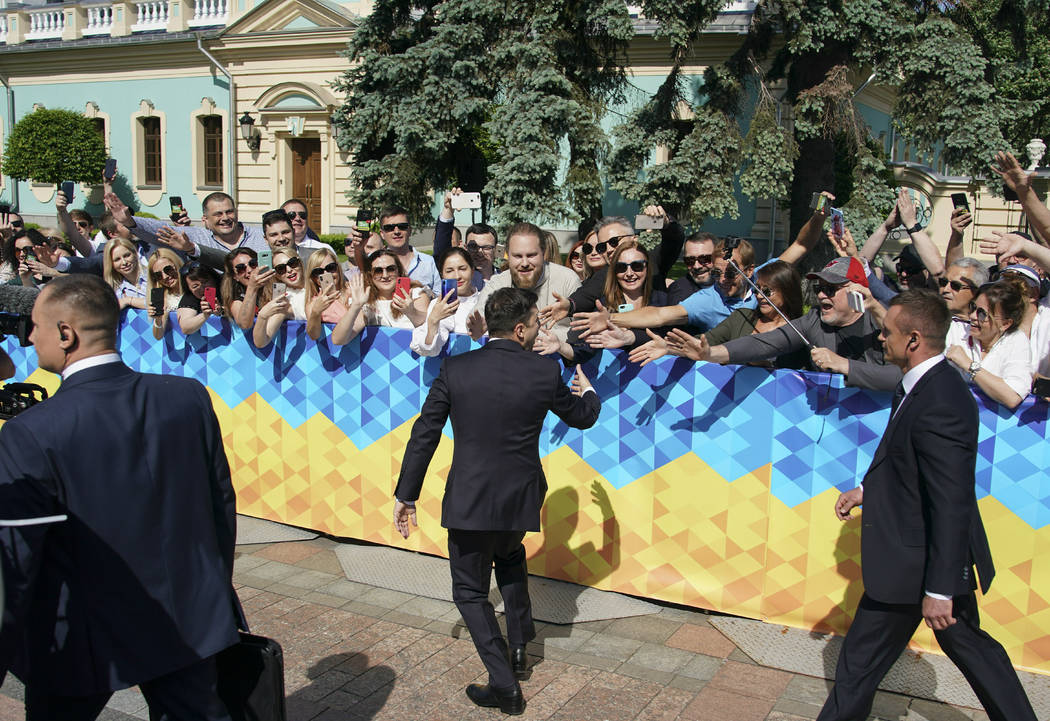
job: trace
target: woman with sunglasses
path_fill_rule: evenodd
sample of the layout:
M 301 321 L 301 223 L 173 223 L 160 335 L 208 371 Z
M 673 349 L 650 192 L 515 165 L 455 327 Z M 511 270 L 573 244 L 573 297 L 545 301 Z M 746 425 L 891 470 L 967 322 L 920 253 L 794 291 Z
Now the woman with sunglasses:
M 608 257 L 606 253 L 608 249 L 608 243 L 598 243 L 597 238 L 597 231 L 591 231 L 586 237 L 580 247 L 584 262 L 586 274 L 588 278 L 594 274 L 596 270 L 606 266 L 608 263 Z
M 275 282 L 285 284 L 284 292 L 279 294 L 274 293 L 270 301 L 260 307 L 253 329 L 253 341 L 258 348 L 264 348 L 269 344 L 283 322 L 290 319 L 306 321 L 303 264 L 296 251 L 290 248 L 279 248 L 273 252 L 273 267 Z
M 147 276 L 139 260 L 137 247 L 127 239 L 116 237 L 106 243 L 103 252 L 103 277 L 113 288 L 119 300 L 121 309 L 132 307 L 146 310 Z
M 331 338 L 333 345 L 344 345 L 357 336 L 366 325 L 374 325 L 406 329 L 410 330 L 424 323 L 430 298 L 419 282 L 412 281 L 410 298 L 405 298 L 401 292 L 395 293 L 398 278 L 405 275 L 399 256 L 392 250 L 384 248 L 366 257 L 364 273 L 353 277 L 349 280 L 350 302 L 348 313 L 338 322 L 332 332 Z
M 1030 392 L 1032 380 L 1032 368 L 1028 339 L 1020 329 L 1026 306 L 1025 289 L 1019 281 L 1002 280 L 979 287 L 975 300 L 970 303 L 970 330 L 966 342 L 948 347 L 944 354 L 970 382 L 974 383 L 991 399 L 1012 409 L 1016 408 Z
M 161 339 L 166 331 L 169 313 L 178 309 L 182 296 L 180 273 L 183 263 L 179 256 L 169 248 L 159 248 L 151 254 L 147 262 L 148 274 L 148 298 L 152 298 L 152 290 L 159 288 L 163 288 L 165 301 L 163 307 L 148 306 L 148 313 L 153 320 L 152 333 L 157 340 Z
M 270 291 L 275 273 L 274 269 L 259 269 L 257 254 L 252 248 L 242 247 L 229 252 L 224 261 L 225 271 L 221 282 L 220 293 L 222 304 L 238 327 L 246 330 L 252 328 L 258 308 L 270 300 Z
M 421 356 L 437 356 L 451 333 L 468 334 L 467 319 L 476 308 L 479 295 L 474 285 L 475 266 L 471 254 L 461 247 L 451 247 L 440 256 L 438 264 L 443 280 L 456 280 L 455 300 L 451 299 L 453 291 L 431 301 L 425 323 L 414 328 L 410 349 Z
M 216 300 L 216 307 L 212 306 L 205 297 L 209 288 L 218 291 L 220 280 L 218 274 L 212 269 L 197 262 L 191 262 L 182 267 L 182 295 L 176 314 L 176 318 L 180 330 L 185 336 L 197 332 L 212 315 L 222 316 L 223 310 Z
M 330 247 L 324 247 L 314 251 L 307 260 L 305 271 L 306 285 L 305 303 L 307 319 L 306 332 L 312 340 L 317 340 L 321 337 L 322 323 L 336 324 L 347 312 L 349 295 L 338 259 Z
M 36 287 L 46 281 L 45 277 L 34 272 L 29 263 L 30 254 L 36 254 L 35 250 L 44 239 L 37 231 L 32 229 L 28 231 L 19 229 L 6 241 L 4 248 L 4 267 L 7 272 L 5 283 L 9 285 L 22 285 L 28 287 Z
M 589 271 L 588 267 L 584 261 L 584 254 L 582 248 L 584 241 L 579 239 L 571 248 L 565 259 L 565 266 L 574 271 L 578 276 L 582 283 L 589 275 Z

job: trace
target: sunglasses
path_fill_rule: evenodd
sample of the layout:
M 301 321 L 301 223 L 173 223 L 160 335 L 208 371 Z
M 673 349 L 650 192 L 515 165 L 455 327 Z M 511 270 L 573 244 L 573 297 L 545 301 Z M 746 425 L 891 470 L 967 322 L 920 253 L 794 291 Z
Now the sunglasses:
M 647 268 L 647 261 L 641 260 L 637 260 L 629 263 L 623 262 L 617 262 L 614 267 L 616 274 L 623 274 L 629 269 L 636 273 L 640 273 Z
M 302 265 L 300 258 L 291 258 L 284 263 L 274 265 L 274 271 L 279 275 L 285 275 L 289 269 L 299 269 Z
M 178 272 L 174 265 L 166 265 L 159 271 L 150 271 L 150 277 L 153 282 L 159 282 L 165 276 L 173 279 L 178 277 Z
M 385 232 L 390 232 L 396 229 L 404 231 L 408 231 L 411 226 L 407 221 L 402 223 L 396 223 L 382 224 L 381 229 Z
M 585 255 L 589 255 L 593 252 L 597 252 L 599 254 L 604 254 L 608 248 L 616 248 L 621 240 L 621 239 L 632 236 L 615 236 L 606 241 L 593 244 L 589 243 L 585 243 L 580 247 Z
M 20 220 L 10 220 L 9 223 L 14 228 L 24 228 L 24 221 Z
M 295 219 L 300 218 L 306 221 L 307 217 L 307 211 L 286 211 L 287 216 L 291 219 Z
M 388 274 L 396 276 L 398 272 L 398 269 L 396 265 L 390 265 L 386 266 L 373 266 L 372 271 L 373 275 L 384 275 Z
M 701 265 L 709 265 L 713 263 L 713 254 L 705 254 L 707 255 L 689 256 L 684 256 L 683 261 L 686 267 L 691 267 L 699 263 Z
M 570 260 L 582 259 L 583 255 L 579 250 L 575 250 L 570 253 Z
M 257 259 L 252 258 L 246 263 L 239 263 L 233 266 L 233 270 L 238 274 L 243 273 L 249 268 L 258 268 L 258 263 Z
M 940 288 L 951 287 L 952 291 L 959 292 L 963 290 L 964 288 L 972 292 L 976 292 L 976 287 L 970 280 L 956 281 L 950 281 L 946 278 L 938 278 L 938 283 Z
M 333 262 L 325 266 L 314 268 L 311 272 L 311 278 L 316 280 L 325 273 L 337 273 L 339 269 L 339 266 L 337 262 Z
M 86 228 L 90 227 L 90 223 L 86 221 L 80 220 L 76 220 L 74 221 L 73 221 L 76 226 L 80 228 Z
M 480 245 L 473 241 L 468 241 L 466 245 L 467 249 L 475 252 L 479 250 L 487 252 L 493 251 L 496 246 L 494 245 Z
M 839 290 L 845 287 L 845 284 L 833 284 L 825 282 L 818 282 L 816 286 L 818 293 L 822 293 L 829 298 L 834 296 Z
M 16 255 L 23 255 L 31 251 L 32 251 L 32 246 L 24 246 L 20 247 L 16 247 L 14 251 Z
M 760 286 L 759 289 L 761 293 L 767 296 L 771 296 L 775 292 L 774 288 L 766 286 Z

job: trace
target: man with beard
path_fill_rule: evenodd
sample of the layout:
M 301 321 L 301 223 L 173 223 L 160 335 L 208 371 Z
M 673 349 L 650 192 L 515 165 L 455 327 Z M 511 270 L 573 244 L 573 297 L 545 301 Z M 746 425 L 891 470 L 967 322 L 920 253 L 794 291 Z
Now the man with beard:
M 668 288 L 669 301 L 673 304 L 678 304 L 695 293 L 714 284 L 715 278 L 713 274 L 716 248 L 722 245 L 714 234 L 704 232 L 698 232 L 689 237 L 685 242 L 683 260 L 687 273 L 673 282 Z
M 537 295 L 539 308 L 549 306 L 559 299 L 555 297 L 568 298 L 581 284 L 575 272 L 563 266 L 544 262 L 545 245 L 541 228 L 531 223 L 520 223 L 509 228 L 507 239 L 508 270 L 493 276 L 486 284 L 478 299 L 478 306 L 482 307 L 493 292 L 501 288 L 512 287 L 529 290 Z M 550 330 L 560 342 L 567 342 L 568 320 L 564 318 L 553 324 Z M 476 311 L 471 317 L 472 336 L 477 340 L 484 331 L 485 325 L 480 313 Z

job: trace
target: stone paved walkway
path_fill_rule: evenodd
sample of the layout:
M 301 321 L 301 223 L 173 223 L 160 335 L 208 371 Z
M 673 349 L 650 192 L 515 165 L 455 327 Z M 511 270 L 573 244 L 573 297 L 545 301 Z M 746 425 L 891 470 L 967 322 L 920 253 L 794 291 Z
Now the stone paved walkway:
M 455 607 L 450 603 L 351 582 L 345 579 L 329 539 L 237 547 L 235 579 L 253 631 L 276 638 L 284 649 L 288 718 L 292 721 L 467 721 L 504 719 L 496 710 L 475 708 L 462 691 L 471 682 L 486 682 L 485 674 Z M 528 703 L 522 719 L 564 721 L 806 721 L 815 718 L 827 693 L 827 681 L 759 666 L 707 622 L 707 613 L 669 606 L 652 615 L 563 626 L 539 623 L 537 640 L 529 646 L 532 676 L 521 684 Z M 880 691 L 872 716 L 887 721 L 960 721 L 988 719 L 985 712 L 951 706 Z M 149 718 L 141 694 L 131 689 L 116 694 L 101 719 L 112 721 Z M 20 685 L 10 678 L 0 690 L 0 721 L 24 719 Z

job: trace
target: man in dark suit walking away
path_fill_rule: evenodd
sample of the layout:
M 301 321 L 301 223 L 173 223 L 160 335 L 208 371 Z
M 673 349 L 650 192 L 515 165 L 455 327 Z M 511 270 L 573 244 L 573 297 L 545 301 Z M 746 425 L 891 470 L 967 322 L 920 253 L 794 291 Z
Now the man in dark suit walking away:
M 849 519 L 851 509 L 862 504 L 862 566 L 865 591 L 844 642 L 837 665 L 835 685 L 817 721 L 862 721 L 868 717 L 878 684 L 903 651 L 921 620 L 933 629 L 939 645 L 966 677 L 992 721 L 1037 721 L 1005 649 L 981 628 L 975 593 L 978 575 L 982 591 L 986 594 L 995 573 L 975 494 L 975 469 L 979 422 L 976 403 L 964 380 L 942 355 L 951 315 L 943 299 L 930 290 L 909 290 L 892 299 L 882 332 L 886 361 L 899 366 L 904 374 L 894 396 L 891 418 L 862 485 L 840 495 L 835 510 L 841 520 Z
M 0 680 L 9 667 L 25 684 L 26 721 L 76 721 L 96 719 L 114 691 L 138 684 L 156 720 L 230 721 L 216 690 L 215 654 L 238 642 L 231 580 L 235 535 L 235 499 L 220 429 L 205 387 L 191 379 L 137 373 L 123 364 L 116 350 L 119 307 L 112 289 L 99 277 L 82 274 L 56 278 L 40 293 L 32 312 L 32 339 L 41 368 L 62 375 L 62 384 L 54 396 L 6 422 L 0 432 L 0 512 L 3 518 L 65 521 L 0 528 L 0 543 L 7 600 L 0 635 Z
M 490 339 L 483 349 L 447 358 L 433 384 L 407 446 L 395 494 L 394 524 L 405 539 L 416 522 L 414 502 L 418 499 L 428 465 L 439 442 L 446 420 L 450 415 L 455 442 L 442 505 L 442 526 L 447 528 L 453 596 L 489 675 L 488 685 L 470 684 L 465 692 L 478 706 L 497 707 L 506 714 L 522 714 L 525 706 L 518 680 L 526 671 L 525 644 L 535 636 L 528 591 L 525 552 L 521 541 L 527 531 L 539 531 L 541 510 L 547 488 L 538 450 L 539 433 L 548 411 L 552 411 L 571 427 L 589 428 L 597 421 L 601 402 L 578 366 L 571 391 L 562 383 L 559 363 L 531 352 L 539 330 L 535 293 L 513 287 L 496 290 L 486 302 L 484 311 Z M 505 608 L 508 640 L 503 639 L 488 594 L 493 565 Z

